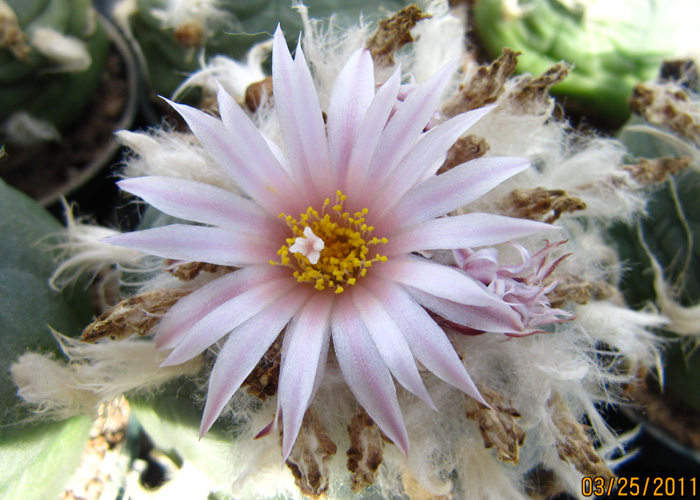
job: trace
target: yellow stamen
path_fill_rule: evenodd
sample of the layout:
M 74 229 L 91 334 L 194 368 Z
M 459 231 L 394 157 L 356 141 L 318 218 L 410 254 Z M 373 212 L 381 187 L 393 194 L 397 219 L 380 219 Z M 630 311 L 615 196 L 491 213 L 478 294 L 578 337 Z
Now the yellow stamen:
M 312 283 L 317 290 L 331 289 L 337 294 L 342 293 L 347 286 L 355 285 L 358 278 L 366 276 L 368 269 L 376 262 L 387 262 L 387 257 L 375 252 L 375 258 L 369 258 L 369 247 L 387 243 L 388 239 L 370 236 L 375 227 L 366 224 L 366 217 L 369 211 L 365 208 L 351 215 L 342 209 L 347 197 L 338 189 L 334 203 L 331 207 L 330 199 L 325 199 L 320 213 L 311 206 L 297 219 L 284 213 L 279 214 L 279 218 L 284 220 L 293 234 L 292 238 L 287 238 L 277 253 L 280 257 L 280 262 L 270 261 L 271 265 L 283 265 L 294 269 L 293 276 L 300 282 Z M 312 264 L 307 257 L 299 253 L 293 253 L 288 249 L 296 243 L 297 238 L 304 238 L 304 231 L 307 227 L 325 244 L 316 263 Z M 331 213 L 326 213 L 327 208 L 331 209 Z

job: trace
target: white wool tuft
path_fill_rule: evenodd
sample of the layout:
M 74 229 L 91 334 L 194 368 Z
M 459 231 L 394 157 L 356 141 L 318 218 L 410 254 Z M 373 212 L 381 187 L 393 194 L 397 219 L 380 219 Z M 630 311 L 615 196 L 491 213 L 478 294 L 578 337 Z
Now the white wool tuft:
M 55 359 L 51 356 L 28 352 L 23 355 L 11 367 L 11 376 L 18 389 L 18 395 L 29 403 L 37 406 L 36 412 L 50 415 L 55 418 L 62 419 L 79 414 L 94 415 L 101 402 L 111 400 L 125 393 L 136 390 L 142 392 L 156 389 L 168 381 L 181 376 L 195 374 L 201 366 L 201 356 L 181 365 L 162 368 L 158 365 L 167 357 L 163 352 L 157 351 L 154 342 L 146 339 L 127 339 L 117 342 L 108 340 L 95 343 L 87 343 L 62 335 L 52 329 L 53 334 L 68 359 L 68 363 Z
M 49 280 L 50 287 L 57 291 L 76 281 L 81 274 L 89 274 L 94 278 L 98 272 L 104 269 L 110 269 L 104 282 L 110 282 L 112 276 L 120 277 L 121 271 L 115 265 L 131 268 L 139 267 L 144 262 L 144 254 L 135 250 L 116 246 L 101 242 L 101 239 L 120 233 L 115 230 L 87 223 L 80 219 L 76 219 L 73 213 L 73 207 L 68 205 L 63 199 L 64 212 L 66 220 L 66 230 L 59 235 L 63 241 L 50 246 L 61 251 L 60 262 Z

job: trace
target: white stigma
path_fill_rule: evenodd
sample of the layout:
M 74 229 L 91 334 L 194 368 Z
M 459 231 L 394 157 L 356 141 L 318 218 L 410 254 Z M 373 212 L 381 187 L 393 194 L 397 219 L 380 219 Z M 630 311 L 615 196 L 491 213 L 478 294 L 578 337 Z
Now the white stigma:
M 306 257 L 312 265 L 316 265 L 320 257 L 320 252 L 325 247 L 325 243 L 321 238 L 314 234 L 311 228 L 307 226 L 303 231 L 304 237 L 297 237 L 293 245 L 288 250 L 293 253 L 299 253 Z

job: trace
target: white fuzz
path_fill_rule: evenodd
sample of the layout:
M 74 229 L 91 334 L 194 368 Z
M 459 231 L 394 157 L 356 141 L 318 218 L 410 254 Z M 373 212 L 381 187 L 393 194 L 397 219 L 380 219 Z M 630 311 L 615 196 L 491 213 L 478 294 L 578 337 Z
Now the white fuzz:
M 104 243 L 100 239 L 120 232 L 104 227 L 90 224 L 75 218 L 72 207 L 64 203 L 64 212 L 66 220 L 66 230 L 60 236 L 64 240 L 51 246 L 63 252 L 59 257 L 60 263 L 48 281 L 51 288 L 58 291 L 74 281 L 82 274 L 88 274 L 94 277 L 99 272 L 104 269 L 111 269 L 110 273 L 118 276 L 122 273 L 112 266 L 118 265 L 133 268 L 138 267 L 145 258 L 141 252 Z M 106 282 L 112 281 L 107 277 Z
M 153 16 L 161 22 L 161 27 L 165 29 L 176 28 L 188 23 L 194 23 L 201 24 L 202 27 L 211 29 L 211 25 L 226 20 L 230 16 L 227 12 L 219 8 L 220 1 L 216 0 L 166 0 L 164 8 L 154 8 L 150 11 Z
M 12 380 L 18 388 L 18 395 L 26 401 L 37 406 L 36 413 L 46 413 L 60 420 L 78 414 L 94 414 L 101 402 L 107 401 L 134 390 L 145 391 L 155 389 L 170 380 L 185 375 L 193 375 L 200 369 L 201 356 L 181 365 L 163 368 L 158 366 L 166 356 L 156 348 L 152 340 L 138 339 L 128 339 L 117 342 L 109 340 L 88 344 L 51 330 L 68 359 L 68 363 L 54 359 L 50 356 L 31 352 L 23 355 L 11 367 Z
M 272 40 L 253 45 L 249 52 L 244 63 L 222 56 L 214 56 L 206 62 L 201 62 L 202 69 L 189 76 L 175 91 L 173 95 L 173 100 L 178 100 L 187 90 L 197 87 L 201 87 L 206 95 L 215 95 L 217 90 L 216 82 L 220 83 L 233 98 L 241 105 L 245 102 L 246 89 L 252 84 L 263 80 L 267 76 L 263 71 L 262 64 L 268 57 L 272 48 Z
M 222 167 L 205 150 L 193 135 L 159 130 L 151 133 L 123 131 L 118 132 L 117 136 L 120 142 L 131 149 L 136 154 L 127 158 L 124 173 L 125 177 L 154 176 L 163 175 L 203 182 L 237 192 L 238 188 L 230 176 L 226 174 Z
M 84 42 L 74 37 L 62 34 L 50 28 L 40 27 L 33 30 L 31 37 L 32 45 L 43 55 L 57 65 L 53 70 L 59 72 L 76 72 L 86 70 L 91 64 L 91 57 Z
M 18 111 L 9 116 L 2 125 L 2 134 L 8 143 L 15 144 L 21 147 L 26 147 L 35 146 L 48 141 L 59 141 L 61 137 L 60 133 L 53 124 L 47 121 L 39 119 L 24 111 Z

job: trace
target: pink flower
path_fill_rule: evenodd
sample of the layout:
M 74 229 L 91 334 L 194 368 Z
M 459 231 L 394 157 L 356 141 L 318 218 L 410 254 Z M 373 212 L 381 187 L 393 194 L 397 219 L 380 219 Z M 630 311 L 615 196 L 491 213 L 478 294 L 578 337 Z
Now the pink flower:
M 480 281 L 512 307 L 521 317 L 525 331 L 506 333 L 511 336 L 521 336 L 544 332 L 535 328 L 542 325 L 569 321 L 574 318 L 569 312 L 559 309 L 552 309 L 547 294 L 557 286 L 556 280 L 545 287 L 543 282 L 569 254 L 563 256 L 550 264 L 546 264 L 551 251 L 566 242 L 548 244 L 533 256 L 522 245 L 512 244 L 521 253 L 522 263 L 511 265 L 501 265 L 498 261 L 498 251 L 494 248 L 486 248 L 475 251 L 468 249 L 455 250 L 454 253 L 458 266 L 470 276 Z M 466 334 L 484 333 L 464 325 L 450 324 L 453 328 Z
M 174 225 L 113 236 L 105 241 L 165 258 L 240 267 L 180 300 L 161 320 L 155 338 L 158 348 L 171 351 L 163 366 L 181 364 L 226 337 L 213 368 L 200 433 L 206 433 L 237 389 L 285 327 L 277 404 L 283 416 L 283 457 L 289 456 L 307 409 L 321 381 L 331 340 L 341 371 L 358 402 L 402 451 L 407 454 L 410 445 L 393 380 L 435 408 L 419 374 L 415 359 L 437 376 L 484 403 L 448 338 L 423 307 L 439 307 L 442 317 L 489 332 L 516 333 L 524 331 L 523 319 L 503 298 L 458 268 L 438 264 L 413 253 L 424 250 L 482 247 L 551 229 L 547 224 L 480 213 L 443 217 L 530 166 L 528 160 L 517 158 L 478 159 L 435 176 L 451 144 L 490 109 L 473 110 L 423 131 L 436 110 L 440 96 L 456 65 L 449 64 L 395 107 L 401 83 L 400 68 L 375 93 L 374 66 L 368 50 L 354 52 L 338 76 L 332 89 L 326 125 L 311 74 L 299 45 L 293 61 L 279 28 L 275 35 L 273 53 L 273 86 L 275 106 L 284 136 L 285 150 L 265 137 L 227 93 L 219 87 L 218 98 L 221 120 L 180 104 L 170 103 L 185 119 L 196 136 L 249 196 L 243 197 L 208 184 L 166 177 L 146 177 L 123 180 L 119 185 L 167 214 L 206 225 Z

